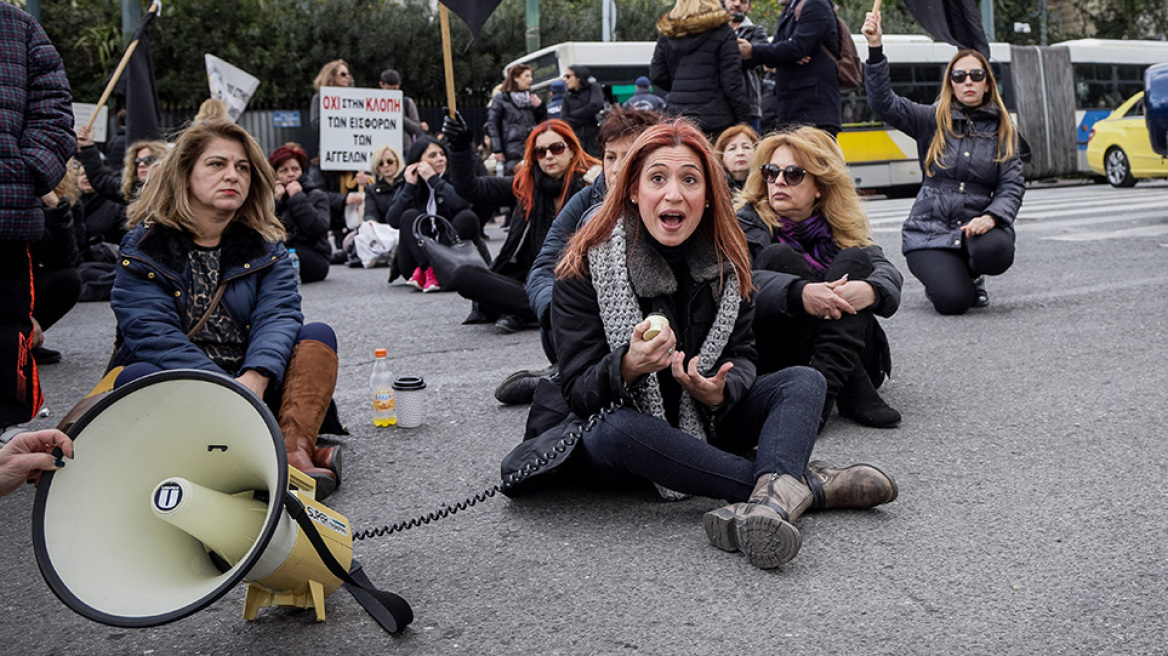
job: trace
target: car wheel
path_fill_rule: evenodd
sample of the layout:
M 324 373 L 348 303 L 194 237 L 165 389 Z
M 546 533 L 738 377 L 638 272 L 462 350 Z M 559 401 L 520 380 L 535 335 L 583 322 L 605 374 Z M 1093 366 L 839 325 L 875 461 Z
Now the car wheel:
M 1124 151 L 1118 147 L 1112 147 L 1106 152 L 1104 160 L 1106 175 L 1109 183 L 1115 187 L 1130 187 L 1135 186 L 1136 180 L 1132 175 L 1129 161 Z

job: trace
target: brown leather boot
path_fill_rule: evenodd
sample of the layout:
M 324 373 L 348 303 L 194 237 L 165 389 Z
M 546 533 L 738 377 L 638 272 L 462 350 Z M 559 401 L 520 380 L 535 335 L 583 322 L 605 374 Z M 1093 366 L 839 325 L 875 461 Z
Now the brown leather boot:
M 789 561 L 796 556 L 801 546 L 802 536 L 793 523 L 811 505 L 812 493 L 802 482 L 789 475 L 767 474 L 759 478 L 749 501 L 745 517 L 738 526 L 737 539 L 740 549 L 754 566 L 764 569 L 771 569 Z
M 336 461 L 335 446 L 331 458 L 318 456 L 316 446 L 318 432 L 332 398 L 335 388 L 338 366 L 337 354 L 324 343 L 313 340 L 304 340 L 295 346 L 286 371 L 278 421 L 285 440 L 289 464 L 313 478 L 317 485 L 315 497 L 321 501 L 335 491 L 339 478 L 334 471 L 317 463 L 318 458 L 323 462 Z
M 732 504 L 707 512 L 703 517 L 703 526 L 710 544 L 721 550 L 729 552 L 735 552 L 739 550 L 738 533 L 750 504 L 742 502 Z
M 876 467 L 866 464 L 855 464 L 845 468 L 833 468 L 820 461 L 809 462 L 805 475 L 805 480 L 813 498 L 811 508 L 815 510 L 841 508 L 858 509 L 866 509 L 894 501 L 898 495 L 898 488 L 893 478 Z

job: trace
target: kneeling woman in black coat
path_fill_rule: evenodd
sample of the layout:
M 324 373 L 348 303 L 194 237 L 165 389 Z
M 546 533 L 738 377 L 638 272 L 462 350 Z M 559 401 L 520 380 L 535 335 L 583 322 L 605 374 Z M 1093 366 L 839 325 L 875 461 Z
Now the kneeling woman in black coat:
M 835 471 L 818 462 L 808 466 L 824 392 L 823 376 L 806 367 L 794 367 L 759 378 L 755 376 L 751 269 L 747 244 L 735 221 L 728 188 L 707 140 L 695 125 L 683 121 L 651 127 L 637 139 L 598 213 L 572 239 L 557 269 L 551 312 L 564 398 L 576 417 L 593 417 L 574 439 L 562 439 L 553 429 L 515 449 L 502 466 L 505 479 L 523 481 L 508 487 L 508 494 L 522 493 L 524 484 L 557 471 L 586 484 L 655 483 L 664 498 L 692 495 L 727 499 L 732 504 L 706 513 L 703 522 L 709 541 L 719 549 L 744 552 L 755 566 L 772 569 L 796 556 L 803 538 L 793 523 L 808 507 L 870 507 L 896 498 L 895 483 L 870 465 Z M 652 335 L 649 314 L 662 314 L 670 322 Z M 566 453 L 538 466 L 538 457 L 555 449 Z M 743 457 L 757 445 L 757 459 Z
M 301 283 L 315 282 L 325 279 L 328 274 L 332 250 L 327 238 L 330 224 L 329 200 L 326 193 L 318 189 L 305 190 L 300 181 L 309 160 L 304 149 L 281 146 L 272 152 L 269 161 L 276 173 L 275 198 L 275 212 L 287 234 L 285 244 L 288 249 L 296 251 L 300 265 Z
M 824 422 L 838 400 L 840 414 L 867 426 L 892 427 L 899 423 L 901 415 L 882 400 L 875 389 L 890 368 L 886 340 L 875 316 L 890 317 L 899 306 L 903 278 L 872 239 L 871 230 L 838 144 L 829 133 L 815 128 L 803 127 L 767 136 L 755 150 L 754 167 L 742 191 L 738 217 L 750 244 L 758 290 L 755 329 L 758 336 L 759 368 L 765 372 L 795 365 L 808 365 L 823 374 L 827 381 L 827 393 L 822 415 Z

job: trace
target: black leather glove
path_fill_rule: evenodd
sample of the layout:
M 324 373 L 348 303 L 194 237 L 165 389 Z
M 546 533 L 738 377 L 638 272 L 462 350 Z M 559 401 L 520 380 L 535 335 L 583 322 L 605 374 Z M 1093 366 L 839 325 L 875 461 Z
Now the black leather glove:
M 473 141 L 474 136 L 460 112 L 455 111 L 455 117 L 451 119 L 448 109 L 444 107 L 443 112 L 444 118 L 441 131 L 446 137 L 452 150 L 464 150 L 469 148 Z

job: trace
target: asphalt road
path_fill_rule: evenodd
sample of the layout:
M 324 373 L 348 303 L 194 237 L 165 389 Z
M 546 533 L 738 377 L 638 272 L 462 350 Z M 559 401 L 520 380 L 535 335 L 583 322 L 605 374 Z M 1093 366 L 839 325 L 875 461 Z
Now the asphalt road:
M 990 280 L 991 307 L 960 317 L 937 316 L 909 275 L 901 311 L 885 324 L 892 346 L 894 374 L 882 393 L 905 417 L 900 429 L 875 431 L 835 417 L 819 440 L 814 457 L 834 463 L 873 462 L 897 477 L 901 498 L 879 510 L 826 512 L 803 517 L 804 547 L 794 562 L 767 572 L 707 545 L 699 520 L 716 499 L 662 503 L 653 492 L 602 493 L 560 489 L 515 501 L 498 497 L 442 521 L 387 538 L 358 541 L 354 551 L 376 583 L 412 601 L 417 620 L 400 636 L 386 635 L 344 591 L 328 597 L 326 623 L 317 623 L 309 611 L 263 610 L 255 623 L 241 620 L 242 585 L 192 618 L 140 631 L 97 625 L 59 603 L 41 579 L 30 544 L 33 490 L 26 488 L 1 501 L 0 550 L 6 564 L 0 603 L 0 652 L 17 654 L 269 654 L 273 653 L 678 654 L 810 653 L 919 654 L 1148 654 L 1165 652 L 1168 461 L 1162 417 L 1168 400 L 1164 290 L 1168 285 L 1168 185 L 1160 182 L 1120 191 L 1101 186 L 1031 187 L 1019 221 L 1017 263 L 1006 275 Z M 520 438 L 526 409 L 498 405 L 491 391 L 512 370 L 544 366 L 536 332 L 500 335 L 491 326 L 460 326 L 470 303 L 450 293 L 424 295 L 384 281 L 386 271 L 333 268 L 327 281 L 304 288 L 306 317 L 331 322 L 340 336 L 340 380 L 336 397 L 347 426 L 344 485 L 327 503 L 362 529 L 399 521 L 454 503 L 497 482 L 499 460 Z M 80 305 L 47 335 L 65 360 L 42 369 L 51 416 L 36 423 L 49 427 L 100 378 L 113 340 L 113 319 L 106 303 Z M 428 383 L 429 419 L 417 430 L 373 428 L 366 385 L 375 347 L 388 347 L 394 373 L 422 375 Z M 898 229 L 911 200 L 875 200 L 868 205 L 879 240 L 902 271 Z M 118 482 L 95 481 L 93 493 Z

